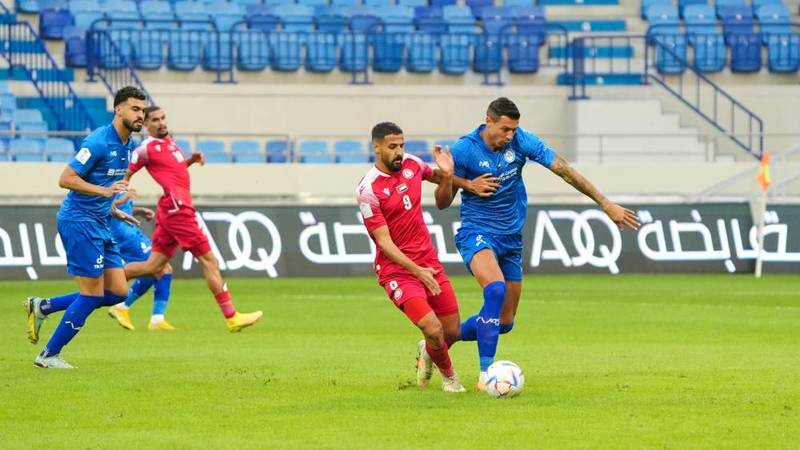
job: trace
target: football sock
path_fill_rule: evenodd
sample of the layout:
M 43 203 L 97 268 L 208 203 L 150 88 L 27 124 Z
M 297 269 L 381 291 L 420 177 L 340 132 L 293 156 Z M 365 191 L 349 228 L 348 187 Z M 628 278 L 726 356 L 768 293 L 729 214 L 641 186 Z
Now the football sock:
M 54 312 L 66 310 L 80 295 L 79 291 L 64 295 L 42 300 L 39 306 L 40 310 L 44 315 L 48 315 Z
M 125 295 L 119 295 L 115 294 L 108 290 L 105 290 L 103 300 L 98 307 L 103 306 L 112 306 L 123 302 L 127 299 Z
M 147 292 L 154 283 L 156 283 L 156 279 L 153 277 L 145 277 L 143 278 L 137 278 L 134 282 L 130 287 L 128 293 L 127 299 L 125 299 L 125 306 L 129 307 L 140 297 Z
M 468 318 L 462 322 L 460 327 L 461 329 L 459 340 L 464 341 L 475 341 L 477 338 L 477 321 L 478 313 Z
M 215 294 L 215 299 L 223 314 L 226 319 L 232 317 L 237 313 L 232 303 L 232 299 L 230 293 L 225 286 L 223 291 Z
M 426 351 L 437 367 L 443 376 L 449 378 L 453 376 L 454 372 L 451 360 L 448 351 L 448 347 L 443 338 L 440 340 L 438 348 L 433 348 L 429 341 L 426 339 L 425 348 L 426 346 Z
M 163 321 L 163 316 L 165 313 L 167 305 L 170 295 L 171 283 L 173 276 L 170 272 L 170 274 L 165 274 L 155 283 L 154 300 L 152 312 L 152 315 L 161 315 Z
M 502 324 L 501 322 L 499 332 L 501 334 L 506 334 L 510 332 L 513 328 L 514 327 L 514 323 L 513 321 L 507 324 Z
M 154 324 L 159 322 L 165 320 L 163 314 L 152 314 L 149 322 Z
M 486 371 L 489 366 L 493 363 L 496 351 L 500 328 L 499 317 L 505 300 L 506 288 L 505 283 L 501 281 L 495 281 L 485 286 L 483 290 L 484 302 L 476 320 L 477 330 L 477 340 L 481 371 Z
M 40 355 L 44 357 L 58 355 L 64 346 L 72 340 L 85 323 L 86 319 L 91 313 L 95 309 L 103 303 L 104 297 L 100 296 L 91 296 L 79 295 L 77 299 L 69 305 L 54 333 Z

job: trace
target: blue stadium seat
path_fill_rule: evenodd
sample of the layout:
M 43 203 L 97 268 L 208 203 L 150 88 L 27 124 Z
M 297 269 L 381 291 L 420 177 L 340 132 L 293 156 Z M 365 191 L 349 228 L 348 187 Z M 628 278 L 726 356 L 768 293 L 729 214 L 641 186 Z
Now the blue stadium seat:
M 659 34 L 654 36 L 655 46 L 655 63 L 657 71 L 662 74 L 676 74 L 683 73 L 686 69 L 685 62 L 687 58 L 687 41 L 685 36 L 681 34 L 669 35 L 671 34 Z
M 231 143 L 232 162 L 237 163 L 262 163 L 266 162 L 266 154 L 262 151 L 258 142 L 253 140 L 236 140 Z
M 202 140 L 198 142 L 198 151 L 204 154 L 208 163 L 225 163 L 230 162 L 230 158 L 226 151 L 224 142 L 217 140 Z
M 64 31 L 64 37 L 65 47 L 64 56 L 66 67 L 79 68 L 86 67 L 87 61 L 87 51 L 85 37 L 85 29 L 82 29 L 74 27 L 67 27 Z
M 377 10 L 378 16 L 381 20 L 383 24 L 383 31 L 389 33 L 410 33 L 414 31 L 414 12 L 413 8 L 406 6 L 388 6 Z
M 317 31 L 327 33 L 343 33 L 347 28 L 347 18 L 344 12 L 339 8 L 335 9 L 331 7 L 315 9 L 314 19 Z
M 139 7 L 140 13 L 144 19 L 174 19 L 174 13 L 170 2 L 155 0 L 143 0 L 139 2 Z
M 536 6 L 518 6 L 511 9 L 511 14 L 515 22 L 518 34 L 535 35 L 538 37 L 541 46 L 546 42 L 546 20 L 544 8 Z
M 267 163 L 285 163 L 290 162 L 289 145 L 288 141 L 282 140 L 271 140 L 266 142 Z
M 9 153 L 12 161 L 19 162 L 43 162 L 45 159 L 41 147 L 41 143 L 38 141 L 26 138 L 21 138 L 12 140 L 11 139 Z
M 205 7 L 201 2 L 186 1 L 174 3 L 175 17 L 181 22 L 180 25 L 181 30 L 188 30 L 209 31 L 213 29 L 210 21 L 211 17 Z
M 672 0 L 642 0 L 641 3 L 640 15 L 643 20 L 646 20 L 646 13 L 650 6 L 658 4 L 663 5 L 672 5 Z
M 481 19 L 484 32 L 489 34 L 496 35 L 508 31 L 513 20 L 513 12 L 511 9 L 503 7 L 488 6 L 480 9 L 478 17 Z
M 397 3 L 398 5 L 411 7 L 413 8 L 420 7 L 424 7 L 428 6 L 428 0 L 398 0 Z
M 378 8 L 390 6 L 395 4 L 394 0 L 364 0 L 363 3 L 368 6 L 373 6 Z
M 204 70 L 211 71 L 226 71 L 231 69 L 233 65 L 233 47 L 230 35 L 229 33 L 220 33 L 219 35 L 211 34 L 207 35 L 203 41 L 203 45 L 202 66 Z
M 280 18 L 271 14 L 257 14 L 255 15 L 248 15 L 246 18 L 249 29 L 255 31 L 261 31 L 268 33 L 275 31 L 279 28 Z
M 708 6 L 707 0 L 678 0 L 679 12 L 682 19 L 686 17 L 685 13 L 687 6 L 698 6 L 696 5 Z
M 238 53 L 236 60 L 238 70 L 249 71 L 262 71 L 270 64 L 270 47 L 267 33 L 259 31 L 243 31 L 237 32 L 236 36 Z
M 406 37 L 405 33 L 391 33 L 387 32 L 372 35 L 373 57 L 373 69 L 377 72 L 383 72 L 392 73 L 397 72 L 403 67 Z
M 62 9 L 45 9 L 40 12 L 39 19 L 39 31 L 42 38 L 49 39 L 63 39 L 64 35 L 64 29 L 72 25 L 72 16 L 68 10 Z
M 368 158 L 364 150 L 363 143 L 359 141 L 351 140 L 343 140 L 334 142 L 334 152 L 337 163 L 367 163 Z
M 8 121 L 11 121 L 17 108 L 16 103 L 16 98 L 13 93 L 5 92 L 0 93 L 0 116 L 3 120 L 8 119 Z
M 331 5 L 338 6 L 346 6 L 361 5 L 363 1 L 359 0 L 331 0 Z
M 47 138 L 48 124 L 43 121 L 37 122 L 16 122 L 16 130 L 22 132 L 31 134 L 23 134 L 24 138 L 29 140 L 36 141 L 43 145 Z
M 73 12 L 98 12 L 102 10 L 99 0 L 69 0 L 69 9 Z
M 747 35 L 753 34 L 754 19 L 750 8 L 746 7 L 728 7 L 724 10 L 722 19 L 723 29 L 723 33 L 729 46 L 733 36 L 742 34 Z
M 691 43 L 693 39 L 692 35 L 701 34 L 712 34 L 717 33 L 717 20 L 712 7 L 708 5 L 687 5 L 684 11 L 684 17 L 686 24 L 686 29 Z
M 429 6 L 427 7 L 417 7 L 415 10 L 415 19 L 414 19 L 417 30 L 435 36 L 438 43 L 438 36 L 439 36 L 447 31 L 447 25 L 444 20 L 442 8 L 440 7 Z
M 784 5 L 783 0 L 752 0 L 751 3 L 752 8 L 754 13 L 762 6 L 767 5 Z
M 200 32 L 194 31 L 186 31 L 183 30 L 170 33 L 168 41 L 168 48 L 167 67 L 172 70 L 183 71 L 193 71 L 201 62 L 201 45 Z
M 505 0 L 502 5 L 508 8 L 521 7 L 519 6 L 525 7 L 529 7 L 537 5 L 535 0 Z
M 13 128 L 13 125 L 11 121 L 5 118 L 0 118 L 0 131 L 7 132 L 0 134 L 0 157 L 6 156 L 5 152 L 9 144 L 11 137 L 11 132 Z M 7 158 L 0 158 L 0 160 L 6 161 L 9 159 Z
M 471 36 L 464 34 L 453 34 L 449 33 L 441 36 L 440 49 L 441 49 L 440 66 L 440 71 L 446 74 L 459 75 L 464 74 L 470 66 L 471 60 L 470 58 Z
M 767 41 L 768 59 L 768 70 L 771 72 L 783 73 L 792 72 L 797 72 L 800 65 L 800 37 L 796 34 L 770 34 Z
M 448 33 L 475 33 L 476 20 L 469 7 L 452 5 L 443 7 L 443 17 L 448 26 Z
M 721 71 L 725 67 L 726 61 L 726 48 L 722 34 L 718 33 L 714 34 L 698 34 L 688 37 L 694 51 L 694 67 L 699 71 L 708 73 Z
M 418 157 L 427 163 L 432 161 L 431 149 L 429 146 L 427 141 L 423 140 L 406 140 L 404 147 L 405 152 L 413 155 Z
M 366 35 L 362 33 L 355 33 L 349 32 L 341 34 L 340 41 L 340 58 L 339 67 L 341 71 L 348 72 L 357 72 L 366 70 L 369 58 L 368 41 Z
M 228 32 L 235 26 L 241 23 L 245 18 L 245 7 L 234 3 L 229 3 L 222 1 L 217 1 L 217 2 L 206 6 L 215 13 L 211 16 L 219 32 Z
M 408 53 L 408 57 L 406 67 L 409 72 L 416 73 L 430 73 L 436 68 L 437 58 L 437 47 L 436 43 L 438 38 L 431 34 L 421 32 L 417 32 L 409 36 Z
M 238 4 L 247 7 L 245 6 L 256 5 L 261 4 L 261 0 L 232 0 L 232 3 Z
M 330 2 L 327 0 L 297 0 L 297 4 L 310 6 L 314 6 L 329 5 Z
M 272 9 L 272 13 L 281 19 L 283 26 L 283 31 L 290 32 L 312 32 L 314 29 L 314 15 L 313 7 L 305 5 L 289 4 L 277 5 Z
M 536 34 L 511 34 L 507 36 L 508 68 L 511 73 L 536 73 L 540 67 L 539 49 L 541 42 L 541 37 Z
M 133 46 L 132 62 L 137 69 L 148 70 L 157 70 L 161 68 L 164 62 L 164 54 L 165 32 L 156 30 L 152 31 L 147 30 L 136 33 L 131 41 Z
M 285 72 L 293 72 L 299 70 L 302 63 L 302 46 L 301 37 L 296 33 L 277 32 L 269 34 L 271 61 L 271 68 L 276 71 Z
M 791 19 L 788 11 L 785 6 L 778 4 L 768 4 L 760 7 L 756 13 L 760 23 L 760 30 L 764 43 L 767 44 L 770 35 L 775 34 L 783 35 L 791 32 Z
M 299 155 L 300 159 L 299 162 L 304 163 L 330 163 L 335 162 L 334 157 L 328 152 L 328 143 L 324 141 L 311 140 L 309 141 L 301 141 L 299 147 Z
M 337 63 L 337 37 L 334 33 L 318 32 L 308 34 L 306 45 L 306 58 L 305 69 L 310 72 L 325 73 L 333 71 L 336 67 Z
M 734 34 L 728 39 L 728 44 L 731 48 L 731 71 L 736 72 L 756 72 L 760 71 L 762 62 L 761 57 L 761 39 L 759 35 L 755 34 Z
M 485 7 L 489 7 L 494 5 L 494 0 L 466 0 L 465 4 L 471 9 L 473 16 L 478 17 L 480 16 L 480 11 Z
M 358 33 L 365 33 L 375 31 L 381 22 L 379 17 L 376 14 L 375 9 L 369 6 L 354 6 L 348 8 L 347 12 L 349 19 L 349 27 L 351 32 Z
M 17 11 L 24 13 L 39 13 L 41 8 L 38 0 L 17 0 L 15 1 Z
M 181 139 L 175 139 L 174 141 L 176 145 L 181 151 L 187 157 L 191 155 L 192 151 L 192 146 L 190 141 L 189 140 Z
M 87 11 L 85 12 L 72 12 L 73 20 L 73 25 L 78 28 L 86 30 L 90 28 L 94 23 L 103 17 L 102 13 L 95 11 Z
M 47 161 L 52 162 L 69 162 L 73 157 L 75 149 L 74 150 L 74 145 L 70 140 L 59 138 L 50 138 L 46 140 L 44 147 L 44 156 Z
M 17 109 L 14 114 L 14 120 L 17 124 L 24 123 L 28 123 L 43 122 L 43 117 L 41 112 L 37 109 Z
M 747 8 L 746 1 L 744 0 L 716 0 L 715 5 L 716 13 L 719 18 L 724 18 L 724 10 L 732 7 L 735 8 Z
M 443 7 L 452 5 L 456 5 L 457 1 L 458 0 L 430 0 L 430 6 Z
M 271 15 L 273 10 L 274 6 L 284 3 L 291 3 L 289 2 L 282 2 L 275 5 L 265 4 L 257 3 L 259 4 L 254 4 L 246 5 L 245 9 L 245 13 L 246 17 L 260 15 Z
M 480 34 L 475 37 L 474 48 L 473 71 L 481 74 L 498 73 L 503 66 L 503 46 L 498 36 L 492 36 L 485 34 Z
M 138 7 L 136 2 L 132 0 L 110 0 L 105 2 L 101 6 L 101 11 L 104 11 L 107 16 L 113 20 L 140 20 L 141 18 Z

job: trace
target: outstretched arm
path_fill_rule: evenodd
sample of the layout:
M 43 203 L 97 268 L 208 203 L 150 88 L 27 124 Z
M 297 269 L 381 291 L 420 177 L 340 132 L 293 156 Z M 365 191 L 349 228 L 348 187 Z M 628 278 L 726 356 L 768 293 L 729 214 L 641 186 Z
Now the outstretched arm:
M 611 202 L 587 179 L 579 173 L 565 160 L 561 156 L 556 155 L 550 167 L 551 171 L 560 176 L 563 180 L 588 197 L 597 203 L 611 219 L 614 222 L 622 229 L 626 226 L 634 230 L 638 228 L 640 224 L 634 212 L 621 206 Z
M 189 167 L 194 164 L 198 163 L 202 166 L 206 163 L 206 159 L 205 155 L 201 152 L 193 152 L 190 157 L 186 159 L 186 163 L 187 167 Z
M 400 265 L 411 273 L 421 281 L 429 291 L 436 295 L 442 292 L 435 277 L 439 270 L 426 267 L 422 267 L 418 265 L 404 254 L 400 248 L 396 246 L 391 237 L 388 226 L 384 225 L 372 231 L 372 235 L 377 245 L 383 254 L 392 261 Z

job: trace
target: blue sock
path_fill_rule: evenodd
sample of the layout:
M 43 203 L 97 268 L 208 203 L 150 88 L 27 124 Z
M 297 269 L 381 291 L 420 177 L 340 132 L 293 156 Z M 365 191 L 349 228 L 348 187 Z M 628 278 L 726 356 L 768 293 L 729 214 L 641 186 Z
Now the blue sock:
M 40 310 L 45 316 L 55 312 L 65 310 L 80 296 L 80 292 L 74 292 L 72 293 L 43 300 L 40 304 Z
M 477 325 L 476 321 L 478 316 L 477 314 L 468 318 L 461 323 L 460 341 L 475 341 L 477 338 Z
M 95 309 L 102 303 L 104 297 L 98 296 L 93 296 L 79 295 L 76 300 L 72 302 L 66 310 L 62 318 L 53 335 L 48 342 L 41 354 L 44 357 L 57 355 L 61 352 L 62 348 L 72 340 L 85 323 L 86 319 L 91 313 Z
M 164 315 L 170 295 L 171 282 L 173 275 L 170 273 L 162 276 L 155 284 L 154 301 L 152 313 L 154 315 Z
M 115 294 L 108 290 L 105 290 L 103 300 L 98 307 L 103 306 L 112 306 L 120 303 L 126 301 L 126 296 L 120 295 Z
M 485 372 L 493 362 L 496 351 L 500 328 L 499 317 L 505 300 L 506 288 L 505 283 L 501 281 L 495 281 L 485 286 L 483 290 L 484 299 L 484 303 L 476 320 L 477 330 L 477 338 L 480 361 L 480 370 Z
M 499 333 L 502 334 L 506 334 L 512 330 L 514 326 L 514 322 L 513 321 L 507 324 L 501 324 L 500 327 Z
M 136 279 L 129 289 L 127 299 L 124 299 L 125 305 L 129 307 L 140 297 L 147 292 L 150 288 L 157 280 L 153 277 L 145 277 Z

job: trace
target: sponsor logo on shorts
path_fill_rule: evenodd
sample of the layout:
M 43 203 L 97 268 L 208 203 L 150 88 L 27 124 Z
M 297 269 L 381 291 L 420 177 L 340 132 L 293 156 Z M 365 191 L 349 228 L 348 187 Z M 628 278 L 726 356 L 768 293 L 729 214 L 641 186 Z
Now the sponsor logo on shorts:
M 407 168 L 402 171 L 402 174 L 404 178 L 409 179 L 413 178 L 414 174 L 413 170 Z
M 95 269 L 103 269 L 104 265 L 104 257 L 103 255 L 99 255 L 96 259 L 96 263 L 94 266 Z

